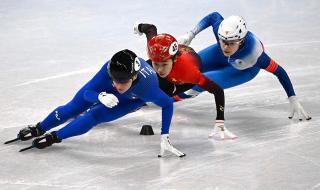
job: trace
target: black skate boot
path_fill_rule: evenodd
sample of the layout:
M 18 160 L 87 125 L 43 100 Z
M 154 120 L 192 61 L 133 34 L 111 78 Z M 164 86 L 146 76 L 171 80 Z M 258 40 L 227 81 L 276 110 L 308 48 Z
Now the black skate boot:
M 29 140 L 35 137 L 38 137 L 44 134 L 45 132 L 40 127 L 40 122 L 35 125 L 29 125 L 26 127 L 20 130 L 17 136 L 18 137 L 12 140 L 10 140 L 6 142 L 4 143 L 7 144 L 20 140 L 23 141 L 25 141 Z
M 34 139 L 31 146 L 22 149 L 18 152 L 22 152 L 30 149 L 33 148 L 43 149 L 50 146 L 55 143 L 59 143 L 62 142 L 58 137 L 55 130 L 53 132 L 45 134 L 45 135 Z

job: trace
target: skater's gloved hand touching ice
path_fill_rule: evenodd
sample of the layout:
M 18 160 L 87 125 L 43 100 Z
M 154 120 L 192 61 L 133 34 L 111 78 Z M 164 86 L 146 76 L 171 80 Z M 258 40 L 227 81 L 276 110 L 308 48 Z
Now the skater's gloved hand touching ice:
M 304 119 L 309 120 L 311 119 L 310 115 L 306 112 L 296 96 L 293 96 L 289 97 L 290 106 L 290 110 L 289 119 L 292 119 L 295 114 L 297 115 L 300 121 L 302 121 Z
M 165 150 L 166 150 L 176 155 L 176 156 L 183 157 L 185 156 L 185 154 L 178 150 L 174 147 L 173 146 L 170 141 L 169 136 L 168 134 L 163 134 L 161 135 L 160 150 L 160 155 L 159 153 L 158 157 L 162 157 L 164 154 Z
M 216 120 L 216 122 L 213 130 L 210 134 L 209 132 L 209 138 L 213 138 L 219 140 L 223 140 L 232 139 L 232 140 L 237 138 L 238 137 L 231 132 L 225 127 L 224 120 Z

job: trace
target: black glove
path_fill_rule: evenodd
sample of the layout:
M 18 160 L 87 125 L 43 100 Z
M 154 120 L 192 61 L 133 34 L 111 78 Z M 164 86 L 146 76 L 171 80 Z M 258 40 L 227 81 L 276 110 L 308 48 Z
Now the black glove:
M 40 122 L 35 125 L 29 125 L 29 126 L 24 128 L 20 130 L 17 136 L 21 141 L 26 141 L 35 137 L 38 137 L 44 134 L 46 132 L 44 131 L 40 128 Z
M 50 146 L 55 143 L 59 143 L 62 141 L 57 137 L 56 132 L 57 131 L 53 131 L 53 132 L 45 134 L 44 136 L 34 139 L 32 145 L 35 147 L 39 149 L 43 149 Z

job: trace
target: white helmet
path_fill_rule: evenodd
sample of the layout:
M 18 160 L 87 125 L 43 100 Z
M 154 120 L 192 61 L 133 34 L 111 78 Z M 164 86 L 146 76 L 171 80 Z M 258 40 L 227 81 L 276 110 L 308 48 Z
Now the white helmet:
M 246 25 L 245 21 L 242 17 L 238 16 L 230 16 L 222 21 L 219 26 L 218 33 L 219 38 L 226 41 L 236 40 L 243 39 L 246 35 L 248 31 Z

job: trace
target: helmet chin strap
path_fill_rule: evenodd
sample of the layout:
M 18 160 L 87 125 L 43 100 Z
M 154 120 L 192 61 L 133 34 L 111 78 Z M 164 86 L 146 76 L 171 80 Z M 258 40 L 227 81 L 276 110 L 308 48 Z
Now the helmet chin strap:
M 135 81 L 138 77 L 138 75 L 134 75 L 132 78 L 132 81 Z
M 171 58 L 173 65 L 175 63 L 176 59 L 179 55 L 181 55 L 180 51 L 178 50 L 175 55 L 171 56 L 171 57 L 170 60 Z
M 245 42 L 245 38 L 243 38 L 240 42 L 239 47 L 237 51 L 242 48 Z
M 139 80 L 137 79 L 139 79 L 138 76 L 139 75 L 134 75 L 132 78 L 132 85 L 131 86 L 135 85 Z

